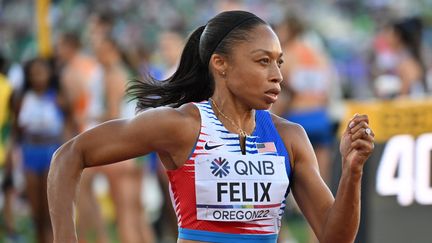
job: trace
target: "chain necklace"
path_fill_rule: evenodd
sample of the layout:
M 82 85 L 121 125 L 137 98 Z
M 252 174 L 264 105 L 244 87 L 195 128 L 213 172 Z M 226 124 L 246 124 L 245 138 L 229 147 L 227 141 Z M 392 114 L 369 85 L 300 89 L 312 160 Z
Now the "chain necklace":
M 249 134 L 242 129 L 231 119 L 222 112 L 217 105 L 215 101 L 211 98 L 209 98 L 209 99 L 213 105 L 216 109 L 219 114 L 221 115 L 228 121 L 237 129 L 239 134 L 241 137 L 245 137 L 250 136 Z

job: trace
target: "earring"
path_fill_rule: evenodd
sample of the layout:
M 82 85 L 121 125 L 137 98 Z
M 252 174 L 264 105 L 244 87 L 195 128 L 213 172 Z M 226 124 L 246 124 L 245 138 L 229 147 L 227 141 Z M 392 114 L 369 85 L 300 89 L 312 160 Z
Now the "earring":
M 225 71 L 223 71 L 222 74 L 223 77 L 227 76 L 226 75 Z

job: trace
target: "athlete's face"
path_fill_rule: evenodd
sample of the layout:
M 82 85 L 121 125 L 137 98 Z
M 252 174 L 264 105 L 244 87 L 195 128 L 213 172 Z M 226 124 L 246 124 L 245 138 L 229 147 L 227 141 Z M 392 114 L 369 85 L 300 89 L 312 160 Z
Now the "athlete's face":
M 255 109 L 269 109 L 276 100 L 281 89 L 280 85 L 282 78 L 280 67 L 282 63 L 282 50 L 277 36 L 269 26 L 265 25 L 259 25 L 251 31 L 250 35 L 252 39 L 234 45 L 232 49 L 231 54 L 227 59 L 226 80 L 226 85 L 229 91 L 246 104 Z
M 36 91 L 43 91 L 47 88 L 49 84 L 49 80 L 51 73 L 50 69 L 47 63 L 45 63 L 42 61 L 37 61 L 32 64 L 32 65 L 29 70 L 30 82 L 32 88 Z

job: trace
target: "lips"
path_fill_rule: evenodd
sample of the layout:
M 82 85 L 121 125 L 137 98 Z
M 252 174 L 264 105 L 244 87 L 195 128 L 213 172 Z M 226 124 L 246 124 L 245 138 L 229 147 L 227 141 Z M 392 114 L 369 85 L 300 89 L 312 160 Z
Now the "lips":
M 276 96 L 279 95 L 279 94 L 281 90 L 277 88 L 272 88 L 274 89 L 271 89 L 265 92 L 267 94 L 272 94 Z
M 278 96 L 280 92 L 280 89 L 274 88 L 273 89 L 267 90 L 265 93 L 269 100 L 269 102 L 274 103 L 277 99 Z

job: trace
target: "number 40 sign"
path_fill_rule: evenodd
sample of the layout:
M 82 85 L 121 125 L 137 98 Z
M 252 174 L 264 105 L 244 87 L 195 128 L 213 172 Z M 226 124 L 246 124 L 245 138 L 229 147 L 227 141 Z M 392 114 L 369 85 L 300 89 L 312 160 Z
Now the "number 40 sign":
M 417 139 L 410 135 L 397 135 L 388 140 L 377 169 L 376 186 L 377 193 L 383 196 L 389 196 L 396 195 L 398 203 L 402 206 L 408 206 L 416 202 L 422 205 L 432 205 L 431 167 L 432 159 L 432 133 L 421 134 Z

